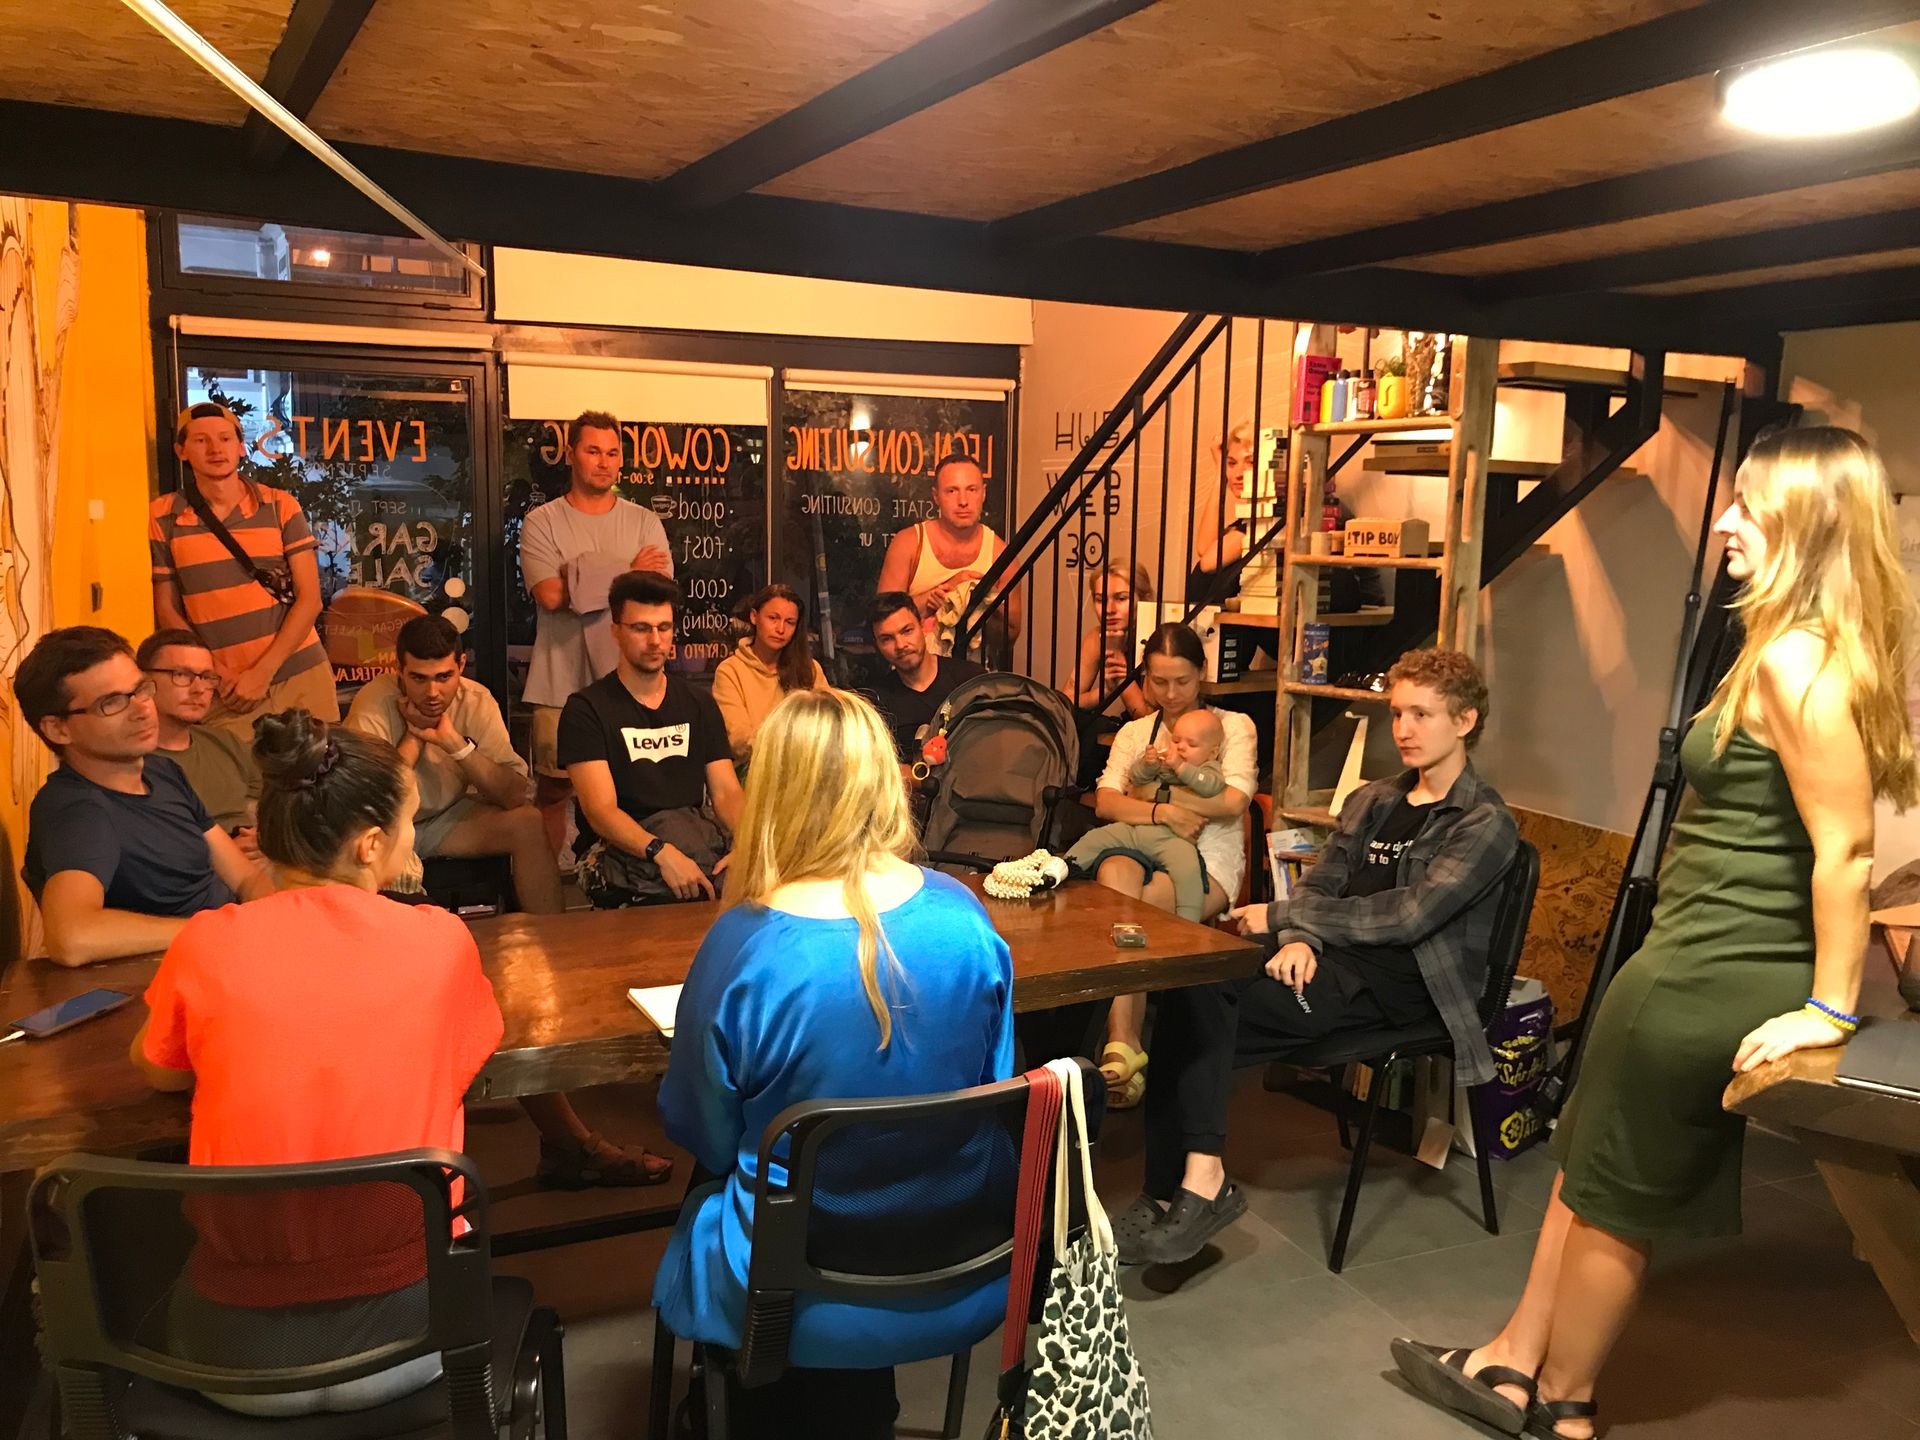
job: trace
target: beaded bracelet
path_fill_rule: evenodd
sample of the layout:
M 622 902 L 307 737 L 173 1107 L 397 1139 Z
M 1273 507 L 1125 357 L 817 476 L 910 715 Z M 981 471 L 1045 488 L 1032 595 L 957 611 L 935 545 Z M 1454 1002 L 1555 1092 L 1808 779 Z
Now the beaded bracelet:
M 1849 1034 L 1857 1032 L 1861 1022 L 1859 1016 L 1850 1014 L 1829 1006 L 1815 998 L 1809 997 L 1804 1006 L 1807 1012 L 1815 1015 Z

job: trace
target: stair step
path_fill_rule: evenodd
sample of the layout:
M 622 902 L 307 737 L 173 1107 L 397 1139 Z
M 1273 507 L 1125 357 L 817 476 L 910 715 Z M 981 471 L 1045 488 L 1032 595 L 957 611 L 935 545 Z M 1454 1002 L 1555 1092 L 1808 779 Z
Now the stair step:
M 1312 423 L 1299 427 L 1305 434 L 1322 436 L 1384 434 L 1413 431 L 1451 429 L 1456 422 L 1451 415 L 1434 415 L 1388 419 L 1379 418 Z
M 1312 807 L 1295 807 L 1281 806 L 1278 812 L 1284 820 L 1298 824 L 1304 824 L 1329 829 L 1337 828 L 1338 820 L 1328 809 Z
M 1629 377 L 1627 371 L 1538 361 L 1503 363 L 1498 370 L 1498 383 L 1504 387 L 1549 390 L 1563 390 L 1576 387 L 1599 386 L 1618 391 L 1625 391 Z M 1711 382 L 1668 376 L 1664 382 L 1663 393 L 1668 396 L 1691 397 L 1701 393 L 1701 388 Z
M 1295 554 L 1285 556 L 1287 562 L 1311 568 L 1364 568 L 1426 570 L 1437 572 L 1444 568 L 1445 556 L 1414 557 Z
M 1385 705 L 1389 703 L 1389 695 L 1377 691 L 1295 681 L 1287 683 L 1281 687 L 1287 694 L 1308 696 L 1312 698 L 1345 701 L 1349 703 L 1367 703 Z

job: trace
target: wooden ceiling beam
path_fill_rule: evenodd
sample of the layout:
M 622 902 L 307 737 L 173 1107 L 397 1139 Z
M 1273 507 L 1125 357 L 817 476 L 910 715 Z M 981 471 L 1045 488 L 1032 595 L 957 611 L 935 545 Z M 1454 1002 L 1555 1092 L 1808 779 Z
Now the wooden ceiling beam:
M 283 33 L 271 57 L 262 87 L 297 117 L 306 119 L 338 68 L 372 8 L 375 0 L 294 0 Z M 242 127 L 247 161 L 258 168 L 277 164 L 291 143 L 290 138 L 258 112 L 250 110 Z
M 1486 133 L 1814 44 L 1920 18 L 1920 4 L 1909 0 L 1823 0 L 1709 0 L 1694 7 L 1579 42 L 1432 90 L 1032 209 L 998 222 L 995 235 L 1009 243 L 1036 243 L 1102 232 Z
M 342 145 L 342 154 L 446 235 L 472 242 L 763 272 L 1102 304 L 1441 330 L 1645 349 L 1753 354 L 1775 343 L 1768 319 L 1714 312 L 1708 328 L 1688 300 L 1605 294 L 1486 304 L 1458 277 L 1390 269 L 1364 270 L 1275 284 L 1260 277 L 1247 253 L 1109 237 L 1012 250 L 993 243 L 983 223 L 755 194 L 691 213 L 662 202 L 658 186 L 630 179 L 359 145 Z M 392 218 L 300 151 L 269 172 L 248 173 L 235 127 L 0 99 L 0 134 L 32 134 L 34 145 L 0 146 L 0 192 L 386 233 L 397 231 Z
M 1870 136 L 1758 146 L 1729 153 L 1292 244 L 1260 253 L 1262 272 L 1275 281 L 1420 256 L 1472 248 L 1631 220 L 1920 166 L 1920 121 L 1909 121 Z
M 1146 8 L 1156 0 L 991 0 L 984 7 L 672 174 L 662 184 L 662 194 L 670 203 L 687 208 L 711 207 L 746 193 L 805 164 Z
M 1699 279 L 1787 265 L 1809 263 L 1920 246 L 1920 206 L 1704 240 L 1640 251 L 1472 277 L 1489 297 L 1516 298 L 1610 290 Z

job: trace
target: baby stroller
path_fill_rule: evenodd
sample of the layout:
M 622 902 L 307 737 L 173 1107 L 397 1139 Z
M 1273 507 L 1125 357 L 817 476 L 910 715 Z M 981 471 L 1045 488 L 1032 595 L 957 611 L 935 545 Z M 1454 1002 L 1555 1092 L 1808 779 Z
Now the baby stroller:
M 985 870 L 999 861 L 1021 857 L 1040 846 L 1065 848 L 1075 836 L 1062 838 L 1082 808 L 1073 801 L 1079 749 L 1075 715 L 1067 699 L 1053 688 L 1014 673 L 990 672 L 962 683 L 953 691 L 929 727 L 923 753 L 929 757 L 924 785 L 931 793 L 922 842 L 936 868 Z

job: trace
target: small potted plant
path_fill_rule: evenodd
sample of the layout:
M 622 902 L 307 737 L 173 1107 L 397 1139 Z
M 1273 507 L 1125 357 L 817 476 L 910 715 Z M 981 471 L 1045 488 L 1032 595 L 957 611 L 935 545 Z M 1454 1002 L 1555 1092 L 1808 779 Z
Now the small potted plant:
M 1379 368 L 1377 383 L 1376 414 L 1381 419 L 1402 419 L 1408 412 L 1408 400 L 1405 376 L 1406 368 L 1404 358 L 1396 356 L 1383 361 Z

